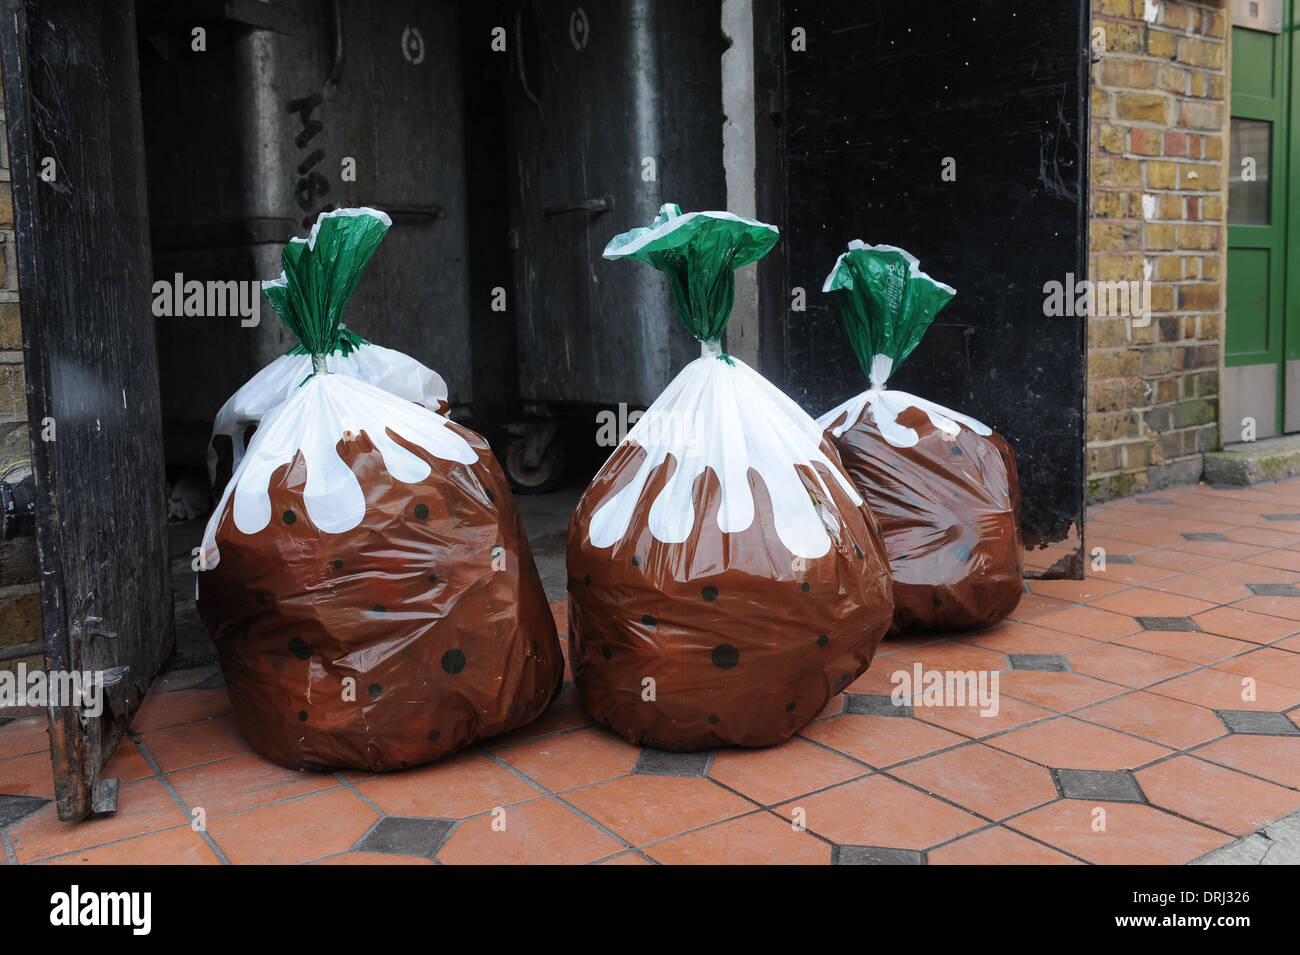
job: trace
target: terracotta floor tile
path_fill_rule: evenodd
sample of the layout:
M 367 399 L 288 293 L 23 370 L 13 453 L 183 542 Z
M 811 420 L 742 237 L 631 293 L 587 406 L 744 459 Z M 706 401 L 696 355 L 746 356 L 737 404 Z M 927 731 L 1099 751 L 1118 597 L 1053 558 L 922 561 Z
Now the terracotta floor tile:
M 642 751 L 606 729 L 595 727 L 523 743 L 495 751 L 496 756 L 554 792 L 587 785 L 631 772 Z
M 1300 571 L 1300 550 L 1286 550 L 1282 551 L 1273 551 L 1247 558 L 1245 562 L 1247 563 L 1293 571 Z
M 1275 648 L 1263 647 L 1240 656 L 1217 663 L 1214 668 L 1288 687 L 1300 689 L 1300 655 Z
M 564 799 L 582 812 L 636 846 L 642 846 L 752 810 L 754 805 L 706 779 L 691 777 L 667 777 L 635 774 L 566 793 Z
M 877 656 L 867 671 L 862 674 L 844 690 L 845 694 L 891 695 L 901 684 L 894 682 L 894 674 L 901 672 L 910 674 L 910 666 L 901 662 L 897 655 L 886 657 Z M 839 701 L 842 710 L 842 697 L 836 697 Z
M 124 736 L 102 774 L 103 778 L 116 778 L 123 782 L 153 776 L 153 771 L 133 741 L 128 737 Z
M 1069 609 L 1035 618 L 1035 625 L 1091 638 L 1098 641 L 1109 640 L 1126 635 L 1141 628 L 1131 616 L 1115 613 L 1089 606 L 1075 606 Z
M 351 847 L 370 827 L 379 816 L 351 791 L 336 790 L 207 820 L 208 832 L 233 864 L 291 864 L 305 862 L 338 853 Z
M 111 815 L 95 817 L 80 823 L 66 823 L 58 821 L 56 808 L 53 802 L 13 825 L 10 833 L 15 851 L 20 863 L 43 859 L 179 826 L 188 826 L 191 820 L 176 804 L 157 779 L 151 778 L 120 785 L 117 812 Z
M 48 752 L 50 747 L 47 718 L 43 716 L 21 718 L 0 727 L 0 759 L 39 752 Z
M 964 837 L 928 852 L 928 864 L 933 865 L 1077 865 L 1083 863 L 999 825 Z
M 1284 650 L 1295 653 L 1300 653 L 1300 635 L 1298 635 L 1287 639 L 1279 641 L 1273 645 L 1274 648 Z
M 567 598 L 550 603 L 550 609 L 552 614 L 555 619 L 557 630 L 561 635 L 567 635 L 568 631 L 568 603 Z
M 212 761 L 251 752 L 251 748 L 239 731 L 232 715 L 228 715 L 154 731 L 138 737 L 137 744 L 148 752 L 164 772 L 170 772 Z
M 1127 688 L 1121 685 L 1105 682 L 1086 675 L 1067 672 L 1037 671 L 1023 670 L 1000 674 L 1000 691 L 1002 695 L 1025 701 L 1057 712 L 1065 712 L 1125 693 Z
M 1187 672 L 1195 667 L 1193 663 L 1124 646 L 1105 644 L 1071 653 L 1067 658 L 1071 667 L 1075 672 L 1132 688 L 1139 688 Z
M 1053 768 L 1072 769 L 1129 770 L 1169 754 L 1168 748 L 1068 717 L 1062 717 L 1022 728 L 986 741 L 989 745 Z
M 542 715 L 530 723 L 506 734 L 488 739 L 484 744 L 487 748 L 495 749 L 522 741 L 535 739 L 557 733 L 592 725 L 590 720 L 574 708 L 566 705 L 552 704 Z
M 1237 835 L 1244 835 L 1265 824 L 1278 820 L 1300 806 L 1300 792 L 1247 776 L 1229 769 L 1188 756 L 1179 756 L 1138 772 L 1136 777 L 1150 804 Z
M 1176 749 L 1185 749 L 1225 735 L 1226 729 L 1213 711 L 1200 706 L 1143 691 L 1130 694 L 1088 708 L 1074 714 L 1076 718 L 1101 725 Z
M 340 784 L 332 775 L 292 770 L 278 765 L 256 753 L 237 757 L 170 774 L 168 779 L 184 802 L 192 810 L 202 807 L 209 818 L 336 787 Z
M 215 865 L 221 862 L 200 835 L 188 826 L 134 838 L 93 849 L 84 850 L 52 860 L 50 864 L 73 865 Z
M 1199 600 L 1213 605 L 1224 604 L 1250 597 L 1253 593 L 1242 583 L 1219 576 L 1221 566 L 1202 571 L 1174 576 L 1151 584 L 1148 589 L 1159 591 L 1165 594 Z M 1151 616 L 1186 616 L 1186 613 L 1152 613 Z
M 0 794 L 53 798 L 55 794 L 52 766 L 50 756 L 47 752 L 38 752 L 0 760 Z
M 1254 700 L 1242 699 L 1245 688 L 1242 675 L 1219 669 L 1207 669 L 1194 672 L 1150 687 L 1150 692 L 1182 700 L 1212 709 L 1284 711 L 1300 702 L 1300 690 L 1255 679 Z
M 1300 598 L 1296 597 L 1274 596 L 1253 596 L 1249 598 L 1235 603 L 1234 608 L 1251 612 L 1266 614 L 1294 621 L 1300 620 Z
M 791 819 L 795 808 L 802 809 L 806 828 L 840 845 L 862 845 L 923 850 L 961 835 L 984 824 L 978 817 L 881 775 L 876 775 L 796 800 L 776 810 Z
M 1033 580 L 1027 582 L 1032 593 L 1074 603 L 1086 602 L 1115 592 L 1126 587 L 1122 583 L 1091 577 L 1084 580 Z
M 764 805 L 772 805 L 808 792 L 840 783 L 870 772 L 861 765 L 796 736 L 777 746 L 749 750 L 731 749 L 719 751 L 714 757 L 709 774 L 710 778 Z
M 790 821 L 779 818 L 767 812 L 758 812 L 723 822 L 658 843 L 645 850 L 650 857 L 663 864 L 684 865 L 825 865 L 831 862 L 832 847 L 807 831 L 796 831 Z
M 1141 804 L 1103 802 L 1088 800 L 1060 800 L 1012 820 L 1007 826 L 1097 864 L 1165 865 L 1186 863 L 1230 841 L 1230 837 Z M 1093 813 L 1098 808 L 1105 810 L 1104 831 L 1093 830 L 1100 818 Z
M 1222 607 L 1196 615 L 1192 619 L 1203 631 L 1227 637 L 1259 644 L 1269 643 L 1300 631 L 1300 623 L 1266 614 L 1254 613 L 1235 607 Z
M 992 819 L 1000 819 L 1026 810 L 1057 798 L 1057 790 L 1048 770 L 1003 751 L 975 743 L 898 767 L 892 774 L 959 805 Z
M 540 798 L 506 810 L 504 829 L 493 827 L 493 816 L 482 816 L 462 821 L 438 853 L 438 859 L 445 864 L 549 864 L 570 865 L 591 862 L 614 854 L 626 847 L 568 808 L 551 798 Z
M 971 707 L 916 707 L 913 712 L 917 719 L 972 738 L 978 739 L 1041 719 L 1055 716 L 1054 712 L 999 693 L 996 713 L 985 717 L 980 709 Z
M 1109 580 L 1131 586 L 1143 586 L 1176 574 L 1175 570 L 1157 566 L 1148 566 L 1142 563 L 1143 558 L 1151 551 L 1132 555 L 1137 562 L 1132 564 L 1116 563 L 1108 563 L 1105 571 L 1097 575 Z M 1089 547 L 1093 542 L 1089 541 Z
M 1093 602 L 1090 606 L 1132 616 L 1164 616 L 1168 617 L 1187 616 L 1215 607 L 1216 602 L 1196 599 L 1151 588 L 1135 588 L 1107 596 Z
M 1142 566 L 1186 573 L 1200 570 L 1222 563 L 1221 559 L 1170 549 L 1159 548 L 1142 553 L 1138 559 Z
M 1062 654 L 1096 644 L 1095 640 L 1074 634 L 1048 629 L 1031 623 L 1009 622 L 990 629 L 969 634 L 960 638 L 964 643 L 1001 653 Z
M 1300 540 L 1300 535 L 1277 528 L 1256 526 L 1224 532 L 1224 536 L 1233 541 L 1258 545 L 1274 548 L 1294 547 Z
M 229 698 L 225 690 L 199 690 L 191 689 L 148 695 L 131 722 L 130 730 L 137 734 L 221 716 L 230 713 Z
M 427 766 L 383 775 L 357 785 L 356 789 L 390 815 L 441 818 L 462 818 L 488 812 L 494 808 L 508 806 L 538 797 L 541 791 L 482 753 L 466 752 Z
M 433 860 L 428 858 L 396 855 L 385 853 L 353 852 L 348 852 L 318 860 L 313 865 L 349 866 L 354 865 L 376 865 L 380 866 L 395 865 L 434 865 Z
M 1115 641 L 1117 645 L 1128 646 L 1203 665 L 1211 664 L 1251 649 L 1255 644 L 1202 633 L 1179 631 L 1144 631 Z
M 1225 561 L 1231 560 L 1235 561 L 1259 554 L 1266 549 L 1257 545 L 1226 541 L 1185 541 L 1173 547 L 1186 552 L 1219 558 Z
M 879 769 L 964 742 L 962 737 L 925 722 L 905 717 L 890 717 L 847 714 L 811 724 L 799 734 Z
M 1029 593 L 1022 596 L 1017 606 L 1008 616 L 1009 620 L 1024 621 L 1034 619 L 1040 616 L 1069 608 L 1075 605 L 1071 602 L 1037 594 Z
M 955 641 L 949 640 L 944 642 L 902 652 L 891 657 L 891 666 L 900 665 L 905 668 L 913 666 L 918 663 L 927 670 L 950 671 L 973 671 L 998 672 L 1009 668 L 1010 664 L 1005 654 Z

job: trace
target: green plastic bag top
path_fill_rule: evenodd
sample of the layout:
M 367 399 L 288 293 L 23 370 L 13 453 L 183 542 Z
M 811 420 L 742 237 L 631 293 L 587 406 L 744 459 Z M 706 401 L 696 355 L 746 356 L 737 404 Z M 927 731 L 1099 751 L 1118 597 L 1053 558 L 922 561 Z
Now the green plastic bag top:
M 282 250 L 283 271 L 277 280 L 262 282 L 263 290 L 275 311 L 299 339 L 302 349 L 313 356 L 314 373 L 325 372 L 325 356 L 345 348 L 344 355 L 363 340 L 343 328 L 342 316 L 350 296 L 366 266 L 391 225 L 388 214 L 369 208 L 348 208 L 320 214 L 307 239 L 295 237 Z
M 631 258 L 646 262 L 668 275 L 676 311 L 685 328 L 702 343 L 720 342 L 734 302 L 734 270 L 757 261 L 774 246 L 780 235 L 775 226 L 722 211 L 682 212 L 676 203 L 664 204 L 651 225 L 614 236 L 603 251 L 605 259 Z
M 873 388 L 883 388 L 888 376 L 914 349 L 937 314 L 956 294 L 955 289 L 931 278 L 919 269 L 919 260 L 901 248 L 887 245 L 872 246 L 855 239 L 839 257 L 824 283 L 822 291 L 834 294 L 840 313 L 856 355 Z

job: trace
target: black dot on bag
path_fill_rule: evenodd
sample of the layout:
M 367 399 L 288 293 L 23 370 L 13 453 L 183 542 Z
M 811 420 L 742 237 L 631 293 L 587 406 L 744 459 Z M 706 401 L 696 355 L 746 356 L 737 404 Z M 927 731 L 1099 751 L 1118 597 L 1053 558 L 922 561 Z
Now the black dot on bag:
M 963 452 L 960 448 L 954 445 L 952 448 L 952 452 L 954 456 L 962 456 Z
M 702 588 L 701 595 L 705 601 L 712 601 L 716 600 L 719 594 L 719 589 L 715 586 L 710 585 Z
M 436 584 L 437 580 L 437 576 L 432 574 L 427 577 L 427 582 L 431 584 Z
M 936 609 L 941 606 L 943 602 L 941 598 L 935 597 L 933 600 L 933 605 Z
M 373 612 L 380 614 L 385 613 L 386 609 L 384 605 L 375 605 L 373 608 Z
M 298 719 L 302 722 L 306 722 L 308 718 L 308 714 L 306 710 L 301 710 L 298 714 Z
M 805 582 L 801 584 L 801 590 L 804 592 L 809 592 L 811 588 L 809 582 Z
M 591 578 L 590 574 L 585 574 L 583 580 L 585 586 L 590 586 L 591 582 Z
M 283 513 L 282 518 L 283 522 L 288 525 L 292 525 L 296 520 L 296 514 L 291 510 L 287 510 Z
M 382 695 L 382 686 L 378 683 L 372 683 L 368 688 L 368 692 L 372 697 L 377 698 Z
M 489 501 L 495 502 L 495 498 L 494 494 L 491 489 L 485 488 L 486 493 Z
M 333 567 L 336 569 L 342 569 L 345 563 L 340 559 L 333 560 Z
M 453 648 L 445 653 L 441 659 L 441 664 L 444 670 L 452 675 L 461 672 L 464 668 L 466 664 L 466 657 L 463 651 L 459 649 Z
M 650 614 L 646 614 L 641 618 L 643 624 L 649 627 L 653 627 L 656 626 L 657 622 L 656 618 Z
M 417 503 L 414 508 L 414 516 L 419 520 L 425 520 L 429 514 L 428 506 L 422 503 Z
M 786 706 L 786 712 L 791 713 L 795 710 L 796 706 L 796 702 L 789 702 Z
M 854 550 L 856 555 L 859 559 L 863 557 L 863 553 L 861 549 L 856 545 L 854 545 Z
M 712 652 L 711 657 L 713 664 L 720 669 L 729 669 L 735 667 L 739 661 L 739 652 L 736 647 L 728 644 L 723 644 L 715 647 Z
M 634 555 L 632 558 L 632 562 L 633 566 L 641 566 L 641 557 L 638 555 Z
M 719 715 L 714 714 L 710 714 L 708 717 L 708 723 L 712 725 L 717 725 L 720 721 Z
M 606 660 L 610 660 L 612 656 L 612 649 L 608 646 L 602 646 L 601 651 L 602 657 Z
M 288 648 L 293 655 L 300 660 L 306 661 L 310 659 L 313 651 L 310 645 L 299 636 L 295 636 L 288 642 Z
M 427 735 L 427 739 L 430 741 L 437 741 L 440 737 L 440 731 L 436 729 L 430 731 Z
M 828 643 L 828 636 L 825 634 L 820 634 L 817 638 L 817 644 L 821 647 L 825 647 Z

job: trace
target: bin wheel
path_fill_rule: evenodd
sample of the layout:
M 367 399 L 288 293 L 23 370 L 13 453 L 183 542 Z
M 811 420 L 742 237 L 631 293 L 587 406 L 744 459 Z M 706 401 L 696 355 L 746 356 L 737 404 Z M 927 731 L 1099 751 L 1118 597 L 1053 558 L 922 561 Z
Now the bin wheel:
M 566 458 L 563 446 L 557 439 L 551 439 L 535 468 L 529 468 L 524 461 L 525 440 L 521 438 L 509 444 L 506 456 L 506 474 L 513 491 L 523 494 L 541 494 L 554 490 L 560 483 L 565 472 Z

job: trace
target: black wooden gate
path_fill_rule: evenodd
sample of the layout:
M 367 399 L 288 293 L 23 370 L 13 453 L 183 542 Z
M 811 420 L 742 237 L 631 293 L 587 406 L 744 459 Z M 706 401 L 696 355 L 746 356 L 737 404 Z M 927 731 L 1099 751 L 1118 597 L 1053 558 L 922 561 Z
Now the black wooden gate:
M 928 0 L 922 3 L 883 3 L 873 0 L 759 0 L 780 32 L 769 38 L 782 95 L 774 99 L 783 170 L 768 168 L 767 177 L 784 183 L 784 296 L 787 309 L 795 286 L 807 290 L 807 312 L 788 311 L 777 349 L 765 349 L 765 370 L 806 408 L 817 415 L 865 387 L 831 301 L 818 290 L 837 255 L 851 238 L 900 246 L 917 255 L 925 272 L 957 288 L 957 295 L 889 384 L 973 415 L 998 429 L 1015 446 L 1024 494 L 1023 519 L 1029 544 L 1077 536 L 1054 572 L 1080 575 L 1084 472 L 1085 328 L 1084 319 L 1044 316 L 1044 283 L 1086 277 L 1087 228 L 1086 146 L 1089 3 L 1030 0 Z
M 76 706 L 51 705 L 49 712 L 59 818 L 74 819 L 116 807 L 116 782 L 99 776 L 174 639 L 167 567 L 165 498 L 154 324 L 150 308 L 151 269 L 133 0 L 0 0 L 0 39 L 12 172 L 29 415 L 31 419 L 45 652 L 49 671 L 99 674 L 105 683 L 103 715 L 92 717 Z

